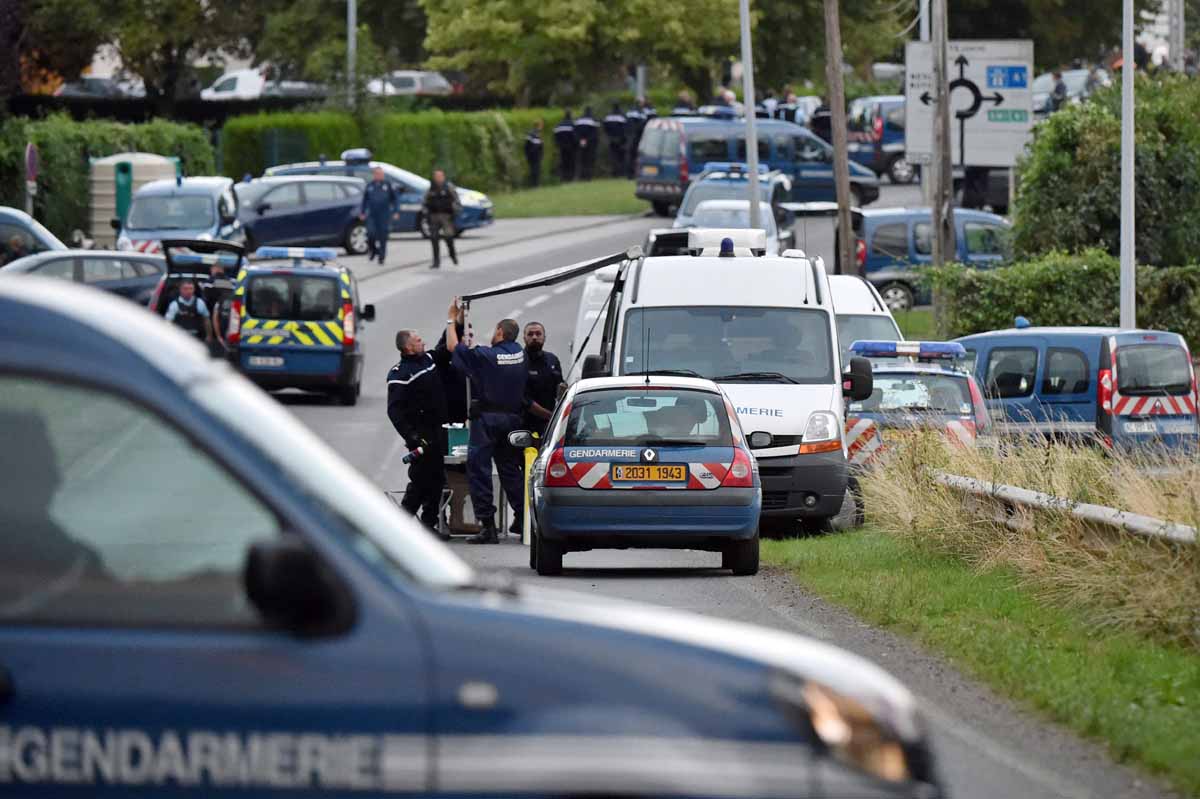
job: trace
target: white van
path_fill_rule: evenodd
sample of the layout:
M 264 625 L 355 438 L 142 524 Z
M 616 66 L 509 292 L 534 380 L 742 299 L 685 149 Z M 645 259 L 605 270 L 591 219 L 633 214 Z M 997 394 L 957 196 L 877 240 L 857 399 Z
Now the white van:
M 615 276 L 613 300 L 602 324 L 598 353 L 584 359 L 583 377 L 651 372 L 695 375 L 716 380 L 731 399 L 758 463 L 762 486 L 762 524 L 766 533 L 794 527 L 797 521 L 810 528 L 822 528 L 840 511 L 847 488 L 847 465 L 844 436 L 845 398 L 865 398 L 872 392 L 871 367 L 865 359 L 846 359 L 839 348 L 831 283 L 821 262 L 793 249 L 781 256 L 762 256 L 766 235 L 760 230 L 692 230 L 688 246 L 697 254 L 633 259 Z M 718 257 L 720 239 L 734 239 L 734 257 Z
M 854 275 L 830 275 L 828 279 L 833 299 L 839 344 L 843 362 L 848 358 L 851 344 L 857 340 L 900 341 L 904 338 L 892 314 L 874 286 L 864 278 Z
M 612 291 L 613 285 L 618 273 L 619 265 L 615 264 L 597 270 L 589 275 L 585 281 L 579 304 L 573 338 L 570 345 L 571 363 L 565 379 L 570 384 L 581 378 L 583 359 L 580 355 L 581 349 L 585 355 L 599 354 L 602 326 L 597 321 Z

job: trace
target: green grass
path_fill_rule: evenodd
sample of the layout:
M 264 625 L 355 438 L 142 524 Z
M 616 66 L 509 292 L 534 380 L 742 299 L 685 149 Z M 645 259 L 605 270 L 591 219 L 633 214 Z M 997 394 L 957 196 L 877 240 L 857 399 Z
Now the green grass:
M 1192 651 L 1155 643 L 1132 633 L 1098 632 L 1074 612 L 1041 604 L 1012 571 L 1000 568 L 973 569 L 957 559 L 925 552 L 908 543 L 868 529 L 818 538 L 763 542 L 763 561 L 787 568 L 800 584 L 872 623 L 908 636 L 937 651 L 999 691 L 1029 705 L 1084 736 L 1106 742 L 1115 760 L 1134 763 L 1164 776 L 1186 791 L 1200 793 L 1200 658 Z
M 907 311 L 897 312 L 893 314 L 905 338 L 915 340 L 936 340 L 937 336 L 934 325 L 933 312 L 931 308 L 924 308 Z
M 634 197 L 634 181 L 619 179 L 601 179 L 585 182 L 577 182 L 491 195 L 495 206 L 495 215 L 498 219 L 515 218 L 590 215 L 613 215 L 642 214 L 650 208 L 647 202 Z

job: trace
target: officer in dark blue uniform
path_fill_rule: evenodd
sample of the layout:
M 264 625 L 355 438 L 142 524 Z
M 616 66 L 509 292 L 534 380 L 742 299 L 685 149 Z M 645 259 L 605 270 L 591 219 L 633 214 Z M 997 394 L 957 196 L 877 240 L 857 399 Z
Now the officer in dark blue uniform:
M 587 107 L 581 116 L 575 121 L 574 130 L 579 159 L 580 180 L 589 181 L 593 178 L 600 125 L 593 118 L 591 108 Z
M 527 322 L 524 328 L 524 343 L 527 378 L 524 408 L 525 414 L 524 422 L 525 428 L 537 433 L 540 437 L 544 437 L 547 425 L 558 399 L 560 386 L 564 384 L 561 362 L 555 354 L 544 349 L 546 336 L 545 327 L 539 322 Z
M 498 543 L 492 483 L 492 463 L 494 459 L 503 489 L 520 522 L 523 496 L 519 451 L 507 442 L 509 432 L 520 429 L 527 377 L 524 351 L 516 339 L 521 329 L 513 319 L 503 319 L 496 325 L 490 346 L 470 348 L 459 340 L 457 325 L 459 305 L 456 297 L 447 311 L 446 342 L 452 352 L 455 366 L 467 374 L 480 394 L 472 403 L 467 462 L 469 487 L 475 516 L 481 525 L 481 532 L 467 541 L 474 544 Z
M 540 183 L 541 167 L 544 147 L 542 137 L 543 121 L 539 119 L 534 122 L 532 128 L 525 138 L 524 151 L 529 171 L 529 185 L 536 188 Z
M 401 330 L 396 335 L 396 346 L 402 355 L 400 361 L 392 367 L 387 376 L 388 395 L 387 414 L 413 458 L 409 468 L 409 481 L 400 506 L 419 519 L 429 529 L 437 535 L 441 495 L 445 483 L 444 462 L 446 443 L 443 425 L 447 420 L 447 405 L 443 383 L 433 359 L 426 351 L 422 338 L 414 330 Z M 447 540 L 449 535 L 438 535 Z
M 575 176 L 576 144 L 574 124 L 570 110 L 565 110 L 563 119 L 553 130 L 555 144 L 559 154 L 560 162 L 559 170 L 561 182 L 571 182 Z
M 637 104 L 625 113 L 626 123 L 627 155 L 626 159 L 627 175 L 630 179 L 636 177 L 636 159 L 641 136 L 647 122 L 647 118 L 642 107 L 644 100 L 640 100 Z
M 611 175 L 615 177 L 620 177 L 626 175 L 625 159 L 627 144 L 627 120 L 625 115 L 621 112 L 618 104 L 613 102 L 612 111 L 603 119 L 603 125 L 608 143 Z
M 373 179 L 365 186 L 360 209 L 360 219 L 365 220 L 368 237 L 368 262 L 377 258 L 380 264 L 384 263 L 392 216 L 398 209 L 399 200 L 395 190 L 390 183 L 386 181 L 384 170 L 376 166 L 373 170 Z

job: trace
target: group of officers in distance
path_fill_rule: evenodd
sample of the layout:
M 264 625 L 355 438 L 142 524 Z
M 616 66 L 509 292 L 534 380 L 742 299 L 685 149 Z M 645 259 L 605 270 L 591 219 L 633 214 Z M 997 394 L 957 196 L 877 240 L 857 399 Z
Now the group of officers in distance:
M 600 145 L 600 131 L 602 127 L 606 138 L 611 174 L 615 176 L 632 178 L 636 153 L 642 133 L 648 121 L 658 116 L 656 110 L 643 98 L 627 111 L 622 112 L 618 103 L 613 103 L 611 112 L 599 122 L 594 118 L 591 106 L 585 108 L 581 116 L 573 118 L 570 110 L 565 110 L 563 118 L 553 129 L 554 142 L 559 154 L 559 177 L 565 183 L 576 179 L 591 180 L 594 175 L 597 152 Z M 525 139 L 525 156 L 528 163 L 530 186 L 540 185 L 542 160 L 544 149 L 543 133 L 544 123 L 538 119 Z
M 500 541 L 495 519 L 496 507 L 493 494 L 492 467 L 494 461 L 503 491 L 515 513 L 509 532 L 521 531 L 524 493 L 523 453 L 507 443 L 508 433 L 523 428 L 542 436 L 561 391 L 566 390 L 560 359 L 545 350 L 545 327 L 537 322 L 526 323 L 523 332 L 515 320 L 505 317 L 494 327 L 489 345 L 469 346 L 470 332 L 464 328 L 464 315 L 456 297 L 449 306 L 444 331 L 431 354 L 417 331 L 403 328 L 396 335 L 396 346 L 402 357 L 387 375 L 387 414 L 409 452 L 409 482 L 400 505 L 445 541 L 450 535 L 439 532 L 439 517 L 446 472 L 447 433 L 443 425 L 470 420 L 466 472 L 468 491 L 480 532 L 467 540 L 468 544 L 492 544 Z M 467 383 L 472 401 L 467 406 Z

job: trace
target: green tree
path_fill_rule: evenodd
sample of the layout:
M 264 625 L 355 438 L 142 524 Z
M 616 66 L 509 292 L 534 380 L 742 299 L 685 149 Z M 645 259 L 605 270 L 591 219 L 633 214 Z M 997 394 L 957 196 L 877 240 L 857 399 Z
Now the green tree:
M 0 0 L 0 97 L 19 93 L 23 77 L 28 91 L 30 82 L 42 77 L 74 80 L 90 63 L 97 48 L 109 39 L 112 25 L 101 4 L 82 4 L 71 0 Z

